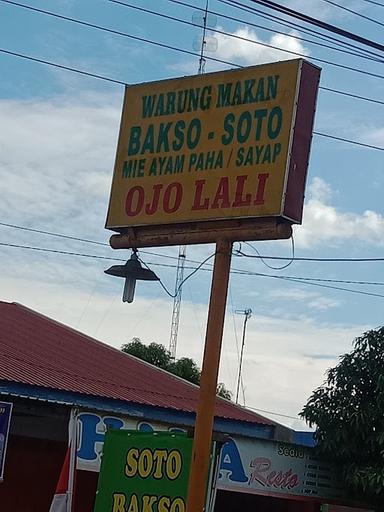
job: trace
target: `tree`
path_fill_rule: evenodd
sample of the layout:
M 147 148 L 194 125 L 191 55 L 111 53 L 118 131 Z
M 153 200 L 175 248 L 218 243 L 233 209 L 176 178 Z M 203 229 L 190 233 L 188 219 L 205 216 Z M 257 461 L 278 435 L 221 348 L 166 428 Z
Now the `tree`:
M 143 344 L 139 338 L 133 338 L 131 342 L 122 346 L 121 350 L 149 363 L 165 370 L 169 370 L 169 367 L 172 361 L 172 358 L 170 353 L 163 345 L 152 342 L 149 346 Z
M 335 367 L 328 370 L 326 382 L 314 391 L 300 414 L 311 425 L 316 425 L 315 436 L 318 442 L 317 452 L 329 460 L 336 462 L 342 470 L 343 480 L 355 497 L 375 505 L 377 511 L 384 511 L 384 338 L 384 326 L 376 330 L 371 330 L 356 338 L 352 352 L 344 355 Z
M 153 343 L 146 345 L 138 338 L 133 338 L 131 342 L 123 345 L 120 349 L 124 352 L 134 356 L 184 379 L 194 384 L 199 385 L 200 381 L 200 371 L 193 359 L 184 357 L 174 361 L 170 353 L 162 344 Z M 217 393 L 221 398 L 231 399 L 231 392 L 227 389 L 223 383 L 219 383 L 217 389 Z
M 183 357 L 176 361 L 171 363 L 169 367 L 169 371 L 174 374 L 184 379 L 197 385 L 199 385 L 200 381 L 200 371 L 198 367 L 194 361 L 190 358 Z

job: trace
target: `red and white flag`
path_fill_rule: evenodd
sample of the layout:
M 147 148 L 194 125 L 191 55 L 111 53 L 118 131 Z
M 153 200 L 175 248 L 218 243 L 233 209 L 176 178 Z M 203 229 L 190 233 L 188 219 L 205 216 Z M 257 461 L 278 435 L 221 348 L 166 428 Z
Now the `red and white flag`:
M 70 462 L 71 451 L 70 447 L 68 447 L 65 458 L 57 485 L 54 497 L 53 498 L 49 512 L 68 512 L 69 496 L 69 484 Z

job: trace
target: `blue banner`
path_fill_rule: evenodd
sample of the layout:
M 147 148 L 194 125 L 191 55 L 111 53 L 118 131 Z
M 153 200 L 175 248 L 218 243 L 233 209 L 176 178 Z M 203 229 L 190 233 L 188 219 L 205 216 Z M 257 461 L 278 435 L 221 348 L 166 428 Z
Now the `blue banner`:
M 5 460 L 8 438 L 12 408 L 13 403 L 0 402 L 0 481 L 2 481 L 4 476 L 4 470 Z

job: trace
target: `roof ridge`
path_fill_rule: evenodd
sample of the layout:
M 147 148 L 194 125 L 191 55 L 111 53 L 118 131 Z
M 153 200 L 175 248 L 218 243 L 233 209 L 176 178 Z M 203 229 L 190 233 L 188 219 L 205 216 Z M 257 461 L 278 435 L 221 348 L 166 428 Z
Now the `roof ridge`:
M 89 341 L 102 346 L 103 348 L 108 349 L 133 359 L 139 363 L 143 365 L 147 365 L 153 370 L 165 373 L 167 376 L 172 377 L 180 381 L 184 384 L 192 387 L 199 390 L 200 386 L 190 382 L 177 375 L 173 374 L 162 368 L 156 366 L 138 357 L 123 351 L 104 342 L 82 332 L 57 320 L 56 320 L 30 308 L 20 303 L 16 302 L 9 303 L 5 302 L 7 304 L 15 305 L 26 310 L 33 315 L 41 317 L 46 320 L 85 338 Z M 223 397 L 217 397 L 221 400 L 225 400 Z M 233 405 L 233 402 L 228 401 Z
M 85 366 L 80 368 L 76 357 L 73 357 L 73 366 L 65 364 L 65 374 L 60 379 L 60 371 L 52 378 L 52 371 L 58 363 L 58 359 L 48 357 L 47 363 L 49 370 L 47 375 L 43 372 L 34 373 L 32 362 L 23 361 L 23 365 L 5 369 L 1 373 L 3 379 L 51 388 L 57 381 L 58 389 L 68 389 L 96 396 L 109 396 L 113 398 L 120 389 L 138 391 L 142 398 L 136 393 L 122 393 L 126 396 L 121 399 L 138 403 L 149 403 L 145 394 L 164 398 L 155 401 L 157 407 L 161 407 L 165 404 L 172 408 L 189 410 L 195 408 L 191 404 L 196 402 L 198 398 L 199 386 L 137 357 L 116 348 L 20 303 L 0 301 L 0 305 L 5 307 L 10 311 L 4 317 L 8 331 L 11 353 L 13 344 L 19 336 L 25 347 L 32 342 L 40 354 L 44 351 L 42 344 L 36 344 L 41 334 L 46 331 L 48 344 L 47 349 L 56 351 L 59 356 L 64 354 L 63 349 L 71 354 L 77 342 Z M 274 421 L 227 399 L 217 396 L 215 401 L 221 412 L 216 413 L 220 417 L 236 418 L 240 421 L 280 425 Z M 107 378 L 107 373 L 102 371 L 104 356 L 110 370 L 112 364 L 123 369 L 126 365 L 128 371 L 139 377 L 138 386 L 128 386 L 125 382 Z M 78 385 L 71 376 L 79 375 L 80 381 L 89 382 L 89 386 Z M 156 387 L 156 382 L 164 387 L 160 393 L 152 392 Z M 147 390 L 141 388 L 148 378 L 149 385 Z M 103 395 L 103 385 L 109 386 L 109 390 Z M 98 354 L 96 347 L 106 352 Z M 87 371 L 90 371 L 89 378 L 84 379 Z M 91 342 L 95 348 L 92 352 L 92 346 L 87 347 Z M 118 388 L 113 392 L 114 384 Z M 123 357 L 128 358 L 124 364 Z M 89 364 L 87 354 L 89 350 Z M 169 395 L 169 400 L 164 399 Z M 97 364 L 98 358 L 101 363 Z M 171 398 L 177 399 L 179 403 Z

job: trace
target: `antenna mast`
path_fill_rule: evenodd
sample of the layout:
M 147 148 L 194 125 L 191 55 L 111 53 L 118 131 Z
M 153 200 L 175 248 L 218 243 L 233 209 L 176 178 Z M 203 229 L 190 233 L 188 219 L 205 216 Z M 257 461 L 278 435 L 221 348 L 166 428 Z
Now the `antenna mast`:
M 186 255 L 186 245 L 180 246 L 179 247 L 178 261 L 176 273 L 175 294 L 173 305 L 169 349 L 172 359 L 176 358 L 177 343 L 182 296 L 182 291 L 184 275 L 184 270 Z M 206 37 L 208 13 L 208 8 L 209 0 L 207 0 L 203 18 L 202 17 L 203 25 L 203 30 L 201 42 L 200 55 L 199 61 L 198 74 L 204 74 L 205 66 L 206 61 L 204 57 L 206 42 Z
M 206 5 L 204 14 L 203 19 L 203 30 L 201 42 L 200 56 L 199 63 L 198 74 L 203 74 L 205 70 L 206 59 L 204 57 L 205 50 L 206 44 L 206 34 L 207 28 L 208 12 L 208 8 L 209 0 L 206 0 Z
M 245 342 L 246 334 L 246 326 L 248 321 L 252 314 L 252 310 L 250 309 L 247 309 L 243 310 L 238 310 L 235 312 L 244 316 L 242 339 L 241 351 L 239 363 L 239 367 L 237 383 L 236 396 L 236 404 L 238 403 L 240 384 L 242 376 L 242 367 L 244 351 Z

